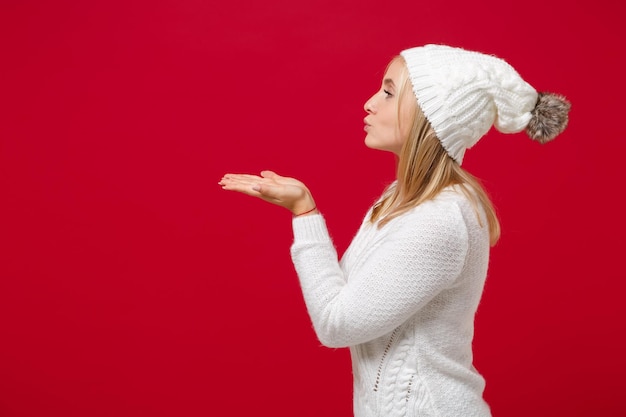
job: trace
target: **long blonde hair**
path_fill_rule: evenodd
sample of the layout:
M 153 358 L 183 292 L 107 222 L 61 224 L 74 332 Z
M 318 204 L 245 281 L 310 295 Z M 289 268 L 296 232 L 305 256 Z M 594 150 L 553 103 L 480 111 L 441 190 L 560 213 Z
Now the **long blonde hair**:
M 381 200 L 374 205 L 370 220 L 373 224 L 378 222 L 378 228 L 382 227 L 391 220 L 403 214 L 426 201 L 433 199 L 445 188 L 452 185 L 457 185 L 472 204 L 481 225 L 480 206 L 484 210 L 489 230 L 491 246 L 495 245 L 500 235 L 500 226 L 494 207 L 479 180 L 461 167 L 458 163 L 451 158 L 443 147 L 430 123 L 420 109 L 418 105 L 414 105 L 411 128 L 407 138 L 405 139 L 397 161 L 397 181 L 388 187 Z M 407 94 L 413 95 L 409 80 L 404 76 L 399 89 L 402 95 Z M 398 122 L 400 122 L 400 109 L 398 104 Z M 399 57 L 394 59 L 403 59 Z

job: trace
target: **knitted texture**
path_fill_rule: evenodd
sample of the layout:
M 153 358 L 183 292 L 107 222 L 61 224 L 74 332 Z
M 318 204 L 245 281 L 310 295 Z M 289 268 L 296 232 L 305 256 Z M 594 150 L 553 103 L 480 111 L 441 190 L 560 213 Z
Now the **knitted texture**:
M 471 348 L 474 315 L 481 295 L 488 265 L 489 239 L 488 227 L 481 227 L 470 203 L 460 191 L 450 187 L 437 197 L 392 220 L 380 229 L 369 223 L 369 213 L 340 262 L 321 214 L 293 219 L 294 241 L 291 252 L 309 314 L 318 338 L 324 345 L 332 347 L 350 347 L 353 365 L 355 417 L 442 416 L 486 417 L 490 415 L 489 408 L 482 398 L 484 379 L 473 369 Z
M 400 54 L 405 60 L 414 92 L 420 107 L 431 124 L 443 146 L 451 157 L 461 164 L 466 150 L 470 148 L 493 126 L 502 133 L 516 133 L 525 129 L 532 117 L 531 112 L 537 103 L 538 93 L 505 61 L 493 56 L 442 45 L 427 45 L 405 50 Z

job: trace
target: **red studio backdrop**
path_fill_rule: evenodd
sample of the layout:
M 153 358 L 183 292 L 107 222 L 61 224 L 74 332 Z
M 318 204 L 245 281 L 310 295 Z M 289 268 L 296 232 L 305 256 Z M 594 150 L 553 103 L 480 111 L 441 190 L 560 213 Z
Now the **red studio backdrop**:
M 0 417 L 251 416 L 260 417 L 351 416 L 351 374 L 348 350 L 322 348 L 312 329 L 288 253 L 292 237 L 289 212 L 248 197 L 223 191 L 216 183 L 225 172 L 253 172 L 268 169 L 303 180 L 313 192 L 339 251 L 343 253 L 368 207 L 394 175 L 394 157 L 363 147 L 363 103 L 378 87 L 387 62 L 403 48 L 429 43 L 444 43 L 494 54 L 507 59 L 535 88 L 564 94 L 573 102 L 570 125 L 564 134 L 544 147 L 521 135 L 503 135 L 492 131 L 467 155 L 463 166 L 483 180 L 499 211 L 504 234 L 493 252 L 484 295 L 476 317 L 475 365 L 487 380 L 485 396 L 497 417 L 625 416 L 623 393 L 626 362 L 623 250 L 626 230 L 621 200 L 625 130 L 623 104 L 624 11 L 618 1 L 531 0 L 526 2 L 421 2 L 235 0 L 93 1 L 54 1 L 2 0 L 0 6 Z

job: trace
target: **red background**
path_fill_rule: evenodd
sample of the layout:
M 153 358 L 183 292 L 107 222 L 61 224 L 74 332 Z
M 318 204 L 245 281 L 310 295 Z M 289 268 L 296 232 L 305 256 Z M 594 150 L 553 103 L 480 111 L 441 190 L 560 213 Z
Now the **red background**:
M 290 215 L 282 209 L 219 189 L 217 182 L 225 172 L 256 172 L 266 168 L 304 180 L 313 191 L 340 252 L 345 249 L 370 203 L 394 176 L 393 156 L 363 147 L 363 102 L 377 89 L 387 61 L 404 48 L 436 41 L 504 56 L 535 88 L 565 94 L 573 103 L 569 129 L 554 142 L 543 147 L 520 135 L 491 133 L 466 155 L 464 166 L 484 181 L 500 212 L 504 235 L 493 251 L 489 275 L 476 326 L 475 363 L 488 380 L 485 395 L 496 416 L 624 416 L 625 318 L 623 254 L 626 229 L 622 206 L 624 139 L 624 12 L 617 1 L 530 0 L 525 2 L 419 2 L 235 0 L 223 2 L 192 0 L 138 1 L 1 1 L 0 12 L 0 416 L 339 416 L 351 416 L 351 377 L 348 351 L 321 348 L 312 331 L 288 253 L 291 240 Z

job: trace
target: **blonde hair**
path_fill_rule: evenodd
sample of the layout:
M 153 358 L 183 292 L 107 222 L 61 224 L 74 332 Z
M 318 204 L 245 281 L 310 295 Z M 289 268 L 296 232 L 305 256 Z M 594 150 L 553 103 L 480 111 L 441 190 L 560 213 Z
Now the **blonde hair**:
M 478 218 L 479 223 L 483 226 L 480 214 L 480 206 L 484 210 L 490 235 L 490 245 L 495 245 L 500 235 L 500 226 L 494 207 L 479 180 L 461 167 L 458 163 L 451 158 L 443 147 L 430 123 L 417 104 L 413 109 L 411 128 L 398 157 L 397 170 L 397 181 L 387 188 L 381 200 L 374 205 L 370 219 L 372 223 L 378 222 L 378 228 L 382 227 L 391 220 L 403 214 L 426 201 L 433 199 L 446 187 L 457 185 L 472 204 Z M 399 98 L 406 94 L 413 94 L 406 73 L 401 82 Z M 400 122 L 400 105 L 398 105 L 398 125 Z

